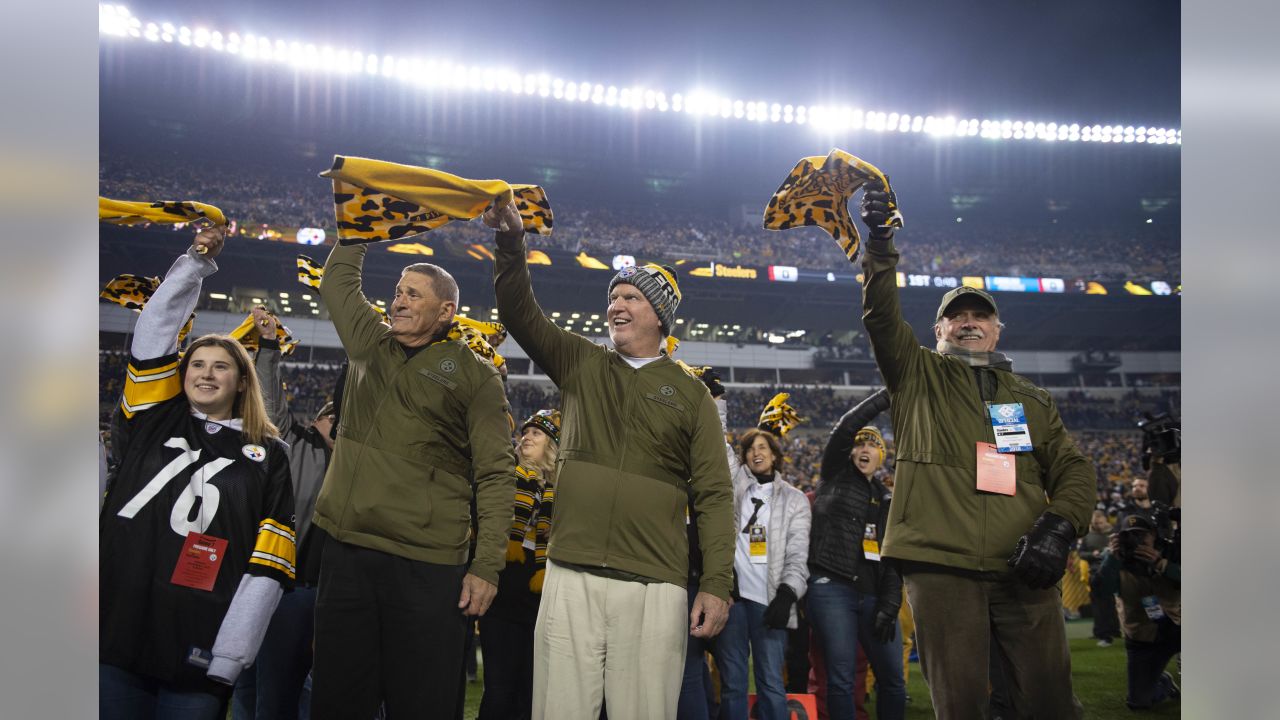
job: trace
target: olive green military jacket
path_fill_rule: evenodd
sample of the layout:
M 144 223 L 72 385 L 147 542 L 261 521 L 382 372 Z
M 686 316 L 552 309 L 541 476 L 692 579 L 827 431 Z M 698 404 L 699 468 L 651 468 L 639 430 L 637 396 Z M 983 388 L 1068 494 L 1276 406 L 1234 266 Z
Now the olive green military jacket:
M 700 590 L 728 600 L 731 591 L 734 544 L 732 489 L 717 410 L 705 386 L 665 356 L 635 370 L 617 352 L 559 327 L 547 319 L 533 296 L 522 234 L 499 234 L 494 277 L 500 319 L 537 366 L 544 370 L 561 391 L 563 424 L 559 451 L 556 504 L 547 556 L 553 561 L 614 570 L 686 587 L 689 562 L 687 518 L 696 517 L 703 558 Z M 688 500 L 691 487 L 694 507 L 689 513 Z
M 1014 496 L 978 491 L 976 478 L 977 442 L 995 443 L 993 428 L 972 367 L 964 361 L 921 346 L 902 316 L 895 273 L 899 256 L 891 241 L 872 239 L 868 241 L 864 259 L 864 321 L 879 368 L 890 393 L 896 452 L 895 483 L 883 552 L 884 556 L 977 571 L 1008 571 L 1006 562 L 1019 539 L 1042 513 L 1048 511 L 1069 520 L 1082 535 L 1096 501 L 1096 471 L 1068 435 L 1050 394 L 1019 375 L 1002 369 L 990 369 L 997 382 L 992 404 L 1021 403 L 1025 411 L 1034 450 L 1014 454 L 1016 485 Z
M 511 440 L 512 423 L 500 376 L 494 366 L 478 357 L 460 340 L 438 340 L 409 357 L 361 291 L 361 272 L 366 245 L 335 246 L 327 261 L 319 291 L 350 360 L 334 450 L 316 506 L 315 522 L 337 540 L 415 560 L 437 564 L 460 565 L 467 563 L 473 478 L 478 518 L 477 547 L 469 572 L 495 585 L 504 563 L 506 536 L 511 520 L 516 461 Z

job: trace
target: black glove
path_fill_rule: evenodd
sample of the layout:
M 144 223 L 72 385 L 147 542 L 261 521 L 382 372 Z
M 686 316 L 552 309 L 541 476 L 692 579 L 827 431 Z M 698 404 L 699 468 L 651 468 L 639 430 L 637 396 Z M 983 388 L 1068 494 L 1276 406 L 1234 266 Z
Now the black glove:
M 1076 539 L 1076 531 L 1071 523 L 1060 516 L 1045 511 L 1036 521 L 1028 532 L 1018 540 L 1013 554 L 1006 562 L 1028 586 L 1034 589 L 1046 589 L 1055 585 L 1064 575 L 1069 553 Z
M 711 367 L 707 367 L 702 373 L 700 378 L 709 390 L 712 398 L 714 399 L 724 395 L 726 391 L 721 382 L 721 377 L 717 371 Z
M 877 607 L 877 611 L 874 621 L 874 637 L 877 642 L 881 644 L 886 644 L 893 641 L 896 633 L 897 611 L 893 609 Z
M 888 224 L 892 216 L 891 205 L 896 206 L 896 194 L 891 191 L 885 191 L 884 186 L 878 182 L 866 184 L 861 200 L 860 215 L 862 220 L 869 228 L 871 238 L 887 240 L 893 237 L 894 228 Z
M 783 583 L 778 586 L 775 597 L 766 608 L 763 615 L 764 624 L 768 627 L 775 629 L 786 629 L 789 620 L 791 607 L 797 600 L 796 594 L 787 584 Z

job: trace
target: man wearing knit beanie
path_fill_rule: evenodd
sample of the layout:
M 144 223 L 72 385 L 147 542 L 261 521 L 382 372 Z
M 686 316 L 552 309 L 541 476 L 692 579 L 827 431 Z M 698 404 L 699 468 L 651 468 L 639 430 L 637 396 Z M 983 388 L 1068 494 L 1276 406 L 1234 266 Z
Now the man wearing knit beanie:
M 534 637 L 533 718 L 596 718 L 604 701 L 610 716 L 653 719 L 675 717 L 688 638 L 708 639 L 718 634 L 727 620 L 735 543 L 733 497 L 718 411 L 705 385 L 661 352 L 681 297 L 675 271 L 654 264 L 622 269 L 610 282 L 606 317 L 613 348 L 603 347 L 548 320 L 533 295 L 521 222 L 513 204 L 485 213 L 485 224 L 497 229 L 494 273 L 499 318 L 519 344 L 559 388 L 563 402 L 553 533 L 547 549 L 548 562 Z M 696 522 L 703 568 L 691 608 L 688 595 L 689 543 L 686 517 Z
M 635 349 L 645 348 L 645 353 L 634 357 L 652 357 L 658 355 L 656 350 L 650 352 L 654 338 L 648 331 L 651 326 L 647 313 L 634 305 L 636 291 L 648 303 L 658 323 L 658 334 L 656 341 L 660 347 L 663 338 L 671 334 L 681 296 L 675 270 L 670 267 L 650 263 L 643 266 L 632 266 L 624 268 L 616 274 L 609 284 L 609 302 L 607 318 L 611 339 L 622 354 L 631 354 L 618 345 L 620 341 L 630 348 L 636 341 L 640 343 Z M 618 290 L 619 285 L 630 285 L 631 287 Z

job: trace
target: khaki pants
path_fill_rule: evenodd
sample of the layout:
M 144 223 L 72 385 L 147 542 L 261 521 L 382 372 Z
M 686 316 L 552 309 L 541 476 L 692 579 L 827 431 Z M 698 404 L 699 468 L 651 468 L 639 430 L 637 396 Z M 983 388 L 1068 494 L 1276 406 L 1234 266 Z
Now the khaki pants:
M 994 651 L 1003 661 L 1010 699 L 1019 717 L 1033 717 L 1039 720 L 1083 718 L 1083 710 L 1072 693 L 1070 659 L 1059 589 L 1032 590 L 1010 574 L 962 574 L 921 570 L 919 565 L 904 568 L 904 582 L 914 619 L 917 649 L 938 720 L 983 718 L 987 712 L 990 656 Z
M 688 631 L 688 597 L 685 589 L 672 584 L 655 582 L 647 584 L 610 579 L 560 566 L 549 560 L 534 637 L 533 720 L 597 720 L 603 699 L 610 717 L 618 720 L 675 718 L 681 684 Z

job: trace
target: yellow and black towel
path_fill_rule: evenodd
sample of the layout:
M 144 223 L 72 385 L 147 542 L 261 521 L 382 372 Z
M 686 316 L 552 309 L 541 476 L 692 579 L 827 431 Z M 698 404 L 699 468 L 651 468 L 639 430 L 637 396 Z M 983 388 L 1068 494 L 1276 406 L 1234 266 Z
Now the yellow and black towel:
M 496 349 L 507 339 L 507 331 L 503 323 L 475 320 L 462 315 L 455 315 L 455 319 L 460 325 L 468 326 L 477 331 L 482 335 L 489 345 Z
M 860 246 L 860 234 L 848 209 L 848 202 L 854 193 L 868 183 L 881 185 L 893 197 L 888 178 L 876 167 L 840 149 L 833 149 L 827 157 L 815 156 L 803 158 L 788 175 L 770 200 L 764 212 L 764 229 L 781 230 L 802 226 L 818 226 L 825 230 L 835 239 L 850 262 L 856 260 Z M 904 222 L 895 201 L 891 199 L 891 218 L 885 227 L 901 228 Z
M 313 259 L 305 255 L 299 254 L 296 260 L 298 271 L 298 278 L 299 282 L 312 288 L 319 289 L 324 268 L 322 263 L 318 263 Z
M 454 323 L 447 335 L 448 339 L 462 339 L 475 354 L 493 364 L 495 368 L 500 368 L 505 364 L 505 360 L 488 341 L 483 333 L 472 325 L 460 322 L 467 319 L 454 316 L 459 321 Z
M 261 332 L 251 312 L 241 324 L 231 331 L 229 335 L 238 341 L 251 352 L 258 350 Z M 276 320 L 276 338 L 279 343 L 281 354 L 286 356 L 292 353 L 298 343 L 291 335 L 288 329 L 272 311 L 266 313 Z
M 128 274 L 122 274 L 109 281 L 100 293 L 101 298 L 135 311 L 140 312 L 160 285 L 160 278 Z M 178 333 L 179 346 L 192 329 L 195 316 L 194 311 Z
M 222 211 L 215 206 L 193 201 L 181 201 L 139 202 L 115 200 L 99 196 L 99 221 L 113 224 L 128 225 L 144 223 L 172 224 L 205 221 L 220 226 L 225 226 L 229 223 Z
M 795 409 L 785 402 L 790 398 L 789 393 L 782 392 L 775 395 L 769 402 L 761 413 L 757 428 L 767 430 L 780 438 L 785 437 L 789 431 L 805 420 L 798 415 Z
M 336 155 L 332 168 L 320 175 L 333 180 L 335 214 L 339 240 L 344 244 L 355 244 L 402 238 L 426 232 L 455 220 L 469 220 L 479 216 L 492 205 L 504 206 L 514 199 L 522 219 L 525 231 L 548 235 L 552 233 L 553 215 L 545 193 L 539 186 L 510 184 L 501 180 L 470 180 L 441 171 L 363 158 Z

